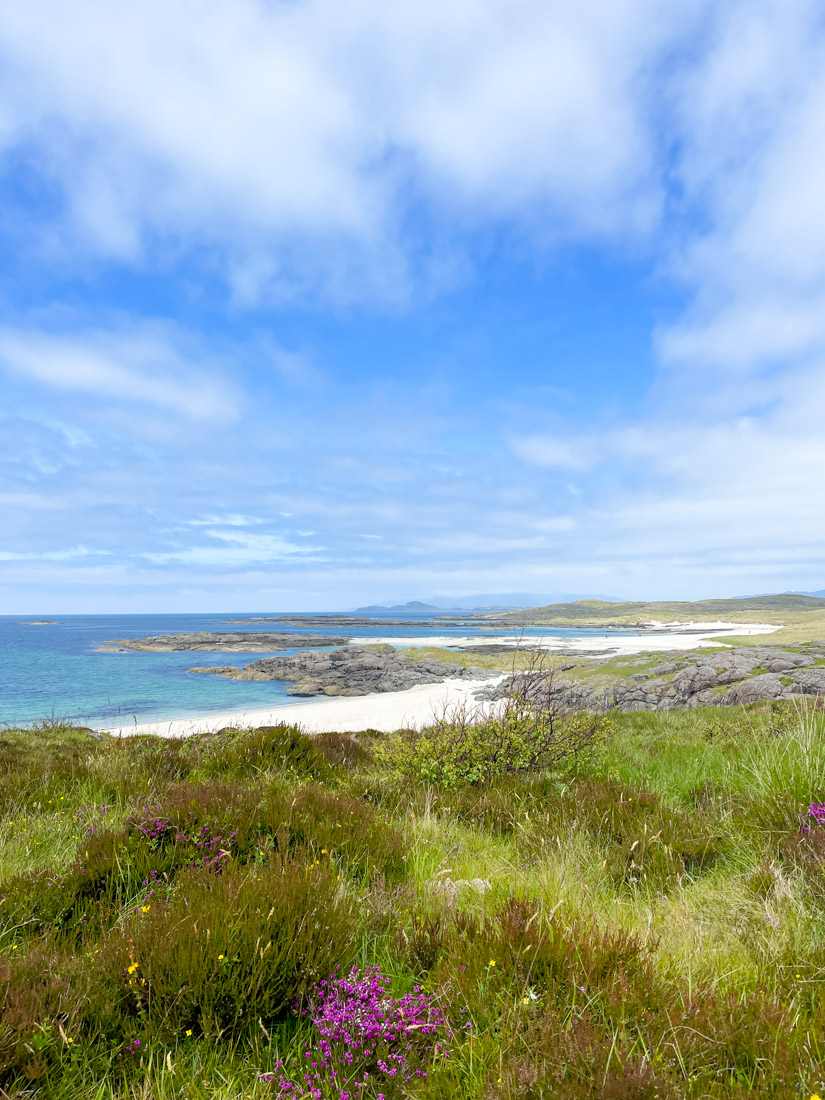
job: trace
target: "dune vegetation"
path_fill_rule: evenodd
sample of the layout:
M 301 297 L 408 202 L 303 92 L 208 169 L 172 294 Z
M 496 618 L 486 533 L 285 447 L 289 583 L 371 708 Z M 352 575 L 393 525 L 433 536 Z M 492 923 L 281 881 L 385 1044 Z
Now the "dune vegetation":
M 503 718 L 451 715 L 425 733 L 305 736 L 294 728 L 231 729 L 178 741 L 142 737 L 114 739 L 54 724 L 0 735 L 0 1096 L 96 1100 L 110 1098 L 475 1098 L 486 1100 L 803 1097 L 825 1090 L 825 805 L 825 710 L 811 704 L 562 718 L 511 708 Z

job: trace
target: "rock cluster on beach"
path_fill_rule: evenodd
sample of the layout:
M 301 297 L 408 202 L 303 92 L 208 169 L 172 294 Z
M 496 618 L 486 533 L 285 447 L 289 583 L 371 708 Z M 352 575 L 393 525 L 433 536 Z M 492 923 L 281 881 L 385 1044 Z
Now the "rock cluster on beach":
M 326 652 L 306 652 L 292 656 L 267 658 L 256 661 L 240 669 L 232 667 L 193 667 L 189 672 L 215 674 L 241 680 L 274 680 L 291 682 L 286 691 L 295 695 L 355 696 L 403 690 L 419 685 L 439 683 L 447 679 L 479 680 L 497 677 L 500 673 L 473 667 L 466 668 L 432 659 L 409 660 L 404 654 L 387 645 L 367 646 L 360 645 Z
M 626 711 L 641 710 L 673 710 L 702 706 L 734 706 L 766 700 L 787 700 L 803 696 L 825 697 L 825 641 L 788 649 L 770 645 L 739 648 L 698 655 L 680 655 L 679 659 L 667 660 L 650 668 L 621 677 L 574 680 L 557 674 L 552 678 L 550 688 L 552 701 L 562 710 Z M 509 681 L 493 691 L 493 697 L 502 697 L 509 688 Z
M 112 645 L 134 650 L 158 652 L 201 651 L 258 652 L 270 652 L 295 648 L 337 646 L 345 645 L 349 639 L 342 637 L 273 633 L 251 633 L 247 632 L 227 633 L 193 632 L 114 641 Z

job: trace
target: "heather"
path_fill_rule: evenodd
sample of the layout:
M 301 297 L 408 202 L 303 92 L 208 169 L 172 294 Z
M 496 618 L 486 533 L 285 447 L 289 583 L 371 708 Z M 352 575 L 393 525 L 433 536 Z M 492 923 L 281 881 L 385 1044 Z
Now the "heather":
M 418 738 L 410 733 L 306 736 L 295 728 L 230 729 L 181 741 L 112 739 L 55 724 L 0 734 L 0 1096 L 69 1100 L 300 1098 L 332 1100 L 453 1097 L 493 1100 L 787 1097 L 825 1092 L 822 982 L 825 975 L 825 711 L 812 705 L 615 714 L 609 720 L 543 715 L 520 701 L 506 722 L 455 713 Z

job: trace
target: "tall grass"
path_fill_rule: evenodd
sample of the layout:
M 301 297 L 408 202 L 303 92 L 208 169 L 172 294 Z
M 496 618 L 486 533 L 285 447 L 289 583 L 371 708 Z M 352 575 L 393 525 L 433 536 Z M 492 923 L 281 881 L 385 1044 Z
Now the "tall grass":
M 812 707 L 616 715 L 602 743 L 580 760 L 543 758 L 526 768 L 438 785 L 392 763 L 393 739 L 330 734 L 310 739 L 294 729 L 228 730 L 179 742 L 148 738 L 113 741 L 70 730 L 6 731 L 0 744 L 0 1096 L 108 1100 L 309 1096 L 296 1066 L 319 1047 L 311 1010 L 316 984 L 355 965 L 385 974 L 393 1005 L 414 994 L 422 1018 L 443 1020 L 442 1048 L 420 1043 L 410 1080 L 395 1079 L 371 1055 L 354 1007 L 353 1034 L 336 1032 L 329 1064 L 368 1073 L 359 1095 L 483 1100 L 678 1097 L 735 1100 L 749 1096 L 804 1096 L 824 1091 L 825 830 L 810 812 L 825 778 L 825 712 Z M 407 1067 L 396 1038 L 385 1047 Z M 324 1077 L 323 1100 L 340 1096 Z

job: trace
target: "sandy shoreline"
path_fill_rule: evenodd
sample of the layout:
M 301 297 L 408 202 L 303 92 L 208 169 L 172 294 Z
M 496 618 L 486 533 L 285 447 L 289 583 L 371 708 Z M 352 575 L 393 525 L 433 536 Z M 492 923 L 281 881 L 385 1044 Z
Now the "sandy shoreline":
M 770 624 L 740 624 L 719 621 L 700 623 L 651 623 L 637 634 L 594 633 L 586 637 L 572 638 L 548 636 L 523 636 L 515 632 L 512 636 L 412 637 L 349 638 L 349 645 L 366 645 L 389 644 L 406 648 L 421 647 L 435 647 L 439 648 L 490 645 L 531 648 L 541 648 L 552 654 L 568 654 L 586 655 L 591 651 L 598 651 L 599 655 L 631 655 L 647 652 L 686 650 L 724 645 L 725 636 L 753 636 L 773 633 L 782 627 Z
M 463 703 L 476 704 L 475 693 L 500 681 L 487 679 L 477 681 L 447 680 L 435 685 L 423 685 L 402 691 L 369 694 L 364 696 L 323 698 L 300 702 L 171 719 L 114 725 L 97 724 L 97 728 L 118 736 L 149 734 L 166 737 L 184 737 L 200 732 L 212 732 L 227 726 L 256 726 L 281 723 L 298 724 L 307 732 L 354 732 L 369 728 L 385 731 L 426 726 L 444 707 Z M 495 645 L 542 647 L 549 653 L 579 655 L 631 655 L 647 652 L 688 650 L 697 648 L 724 646 L 724 635 L 752 635 L 769 634 L 781 628 L 768 624 L 737 624 L 719 621 L 710 623 L 650 623 L 655 631 L 640 631 L 638 635 L 594 634 L 588 638 L 510 637 L 351 638 L 349 644 L 375 645 L 383 643 L 403 647 Z
M 420 728 L 431 722 L 444 708 L 466 703 L 471 706 L 477 703 L 473 693 L 494 685 L 504 678 L 503 674 L 497 679 L 476 680 L 447 680 L 437 684 L 420 685 L 403 691 L 378 693 L 361 696 L 326 698 L 296 703 L 281 704 L 270 707 L 114 726 L 99 724 L 95 727 L 116 736 L 148 734 L 174 738 L 215 731 L 231 725 L 240 727 L 270 725 L 281 723 L 298 724 L 307 732 L 355 732 L 369 728 L 389 732 L 401 728 Z

